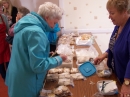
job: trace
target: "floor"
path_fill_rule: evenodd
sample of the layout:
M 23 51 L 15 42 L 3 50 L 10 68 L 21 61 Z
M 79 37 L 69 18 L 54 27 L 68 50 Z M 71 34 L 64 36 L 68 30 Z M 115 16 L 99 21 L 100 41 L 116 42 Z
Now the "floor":
M 0 74 L 0 97 L 8 97 L 7 88 L 7 87 L 4 83 L 4 81 L 1 76 Z

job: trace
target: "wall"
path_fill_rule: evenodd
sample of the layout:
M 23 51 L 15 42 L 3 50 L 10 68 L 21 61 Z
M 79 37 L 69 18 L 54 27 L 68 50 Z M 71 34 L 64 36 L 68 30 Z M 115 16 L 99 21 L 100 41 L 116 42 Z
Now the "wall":
M 15 5 L 17 7 L 21 6 L 21 5 L 26 7 L 32 11 L 37 11 L 39 5 L 47 1 L 53 2 L 54 3 L 58 5 L 64 9 L 64 13 L 63 17 L 61 21 L 61 26 L 64 27 L 63 31 L 68 32 L 75 30 L 81 32 L 92 32 L 95 37 L 96 40 L 99 46 L 102 51 L 102 52 L 106 51 L 106 50 L 108 46 L 109 39 L 114 26 L 108 17 L 108 13 L 106 9 L 106 4 L 107 0 L 11 0 L 14 6 Z
M 26 7 L 31 11 L 36 11 L 37 12 L 39 5 L 43 3 L 49 1 L 47 2 L 52 2 L 58 5 L 59 5 L 59 0 L 11 0 L 12 4 L 17 7 L 22 6 Z
M 92 32 L 110 32 L 112 31 L 114 26 L 111 21 L 108 17 L 109 16 L 108 13 L 106 9 L 106 4 L 107 0 L 74 0 L 76 1 L 70 0 L 60 0 L 62 3 L 62 8 L 64 9 L 65 13 L 65 14 L 62 21 L 62 25 L 63 25 L 65 29 L 78 29 L 76 30 L 87 32 L 85 31 Z

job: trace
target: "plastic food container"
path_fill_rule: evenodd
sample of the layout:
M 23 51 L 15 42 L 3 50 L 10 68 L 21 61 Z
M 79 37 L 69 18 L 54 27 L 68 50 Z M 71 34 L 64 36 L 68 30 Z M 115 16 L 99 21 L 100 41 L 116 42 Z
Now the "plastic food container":
M 103 81 L 98 81 L 97 84 L 97 88 L 100 94 L 105 95 L 111 95 L 118 94 L 118 89 L 116 83 L 116 81 L 110 80 L 101 80 Z
M 112 74 L 112 70 L 109 68 L 110 69 L 101 70 L 97 70 L 96 72 L 99 77 L 108 77 Z
M 96 72 L 96 68 L 95 67 L 92 63 L 88 61 L 89 62 L 86 62 L 79 66 L 79 70 L 83 76 L 88 77 L 92 75 Z

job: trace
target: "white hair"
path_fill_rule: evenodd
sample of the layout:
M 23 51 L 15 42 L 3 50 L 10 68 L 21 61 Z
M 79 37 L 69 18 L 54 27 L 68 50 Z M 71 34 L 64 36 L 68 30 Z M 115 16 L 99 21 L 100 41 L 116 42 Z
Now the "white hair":
M 55 18 L 61 19 L 63 14 L 63 10 L 55 4 L 54 4 L 50 2 L 45 2 L 44 4 L 40 5 L 38 10 L 38 14 L 44 17 Z

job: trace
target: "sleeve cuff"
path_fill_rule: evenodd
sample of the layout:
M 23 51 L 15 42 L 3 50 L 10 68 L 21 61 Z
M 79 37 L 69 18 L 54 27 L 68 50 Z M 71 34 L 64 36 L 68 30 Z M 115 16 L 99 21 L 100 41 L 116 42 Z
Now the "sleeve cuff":
M 57 60 L 58 63 L 58 66 L 62 64 L 62 58 L 59 56 L 55 56 L 57 57 L 53 57 Z
M 109 53 L 109 49 L 108 48 L 105 52 Z

